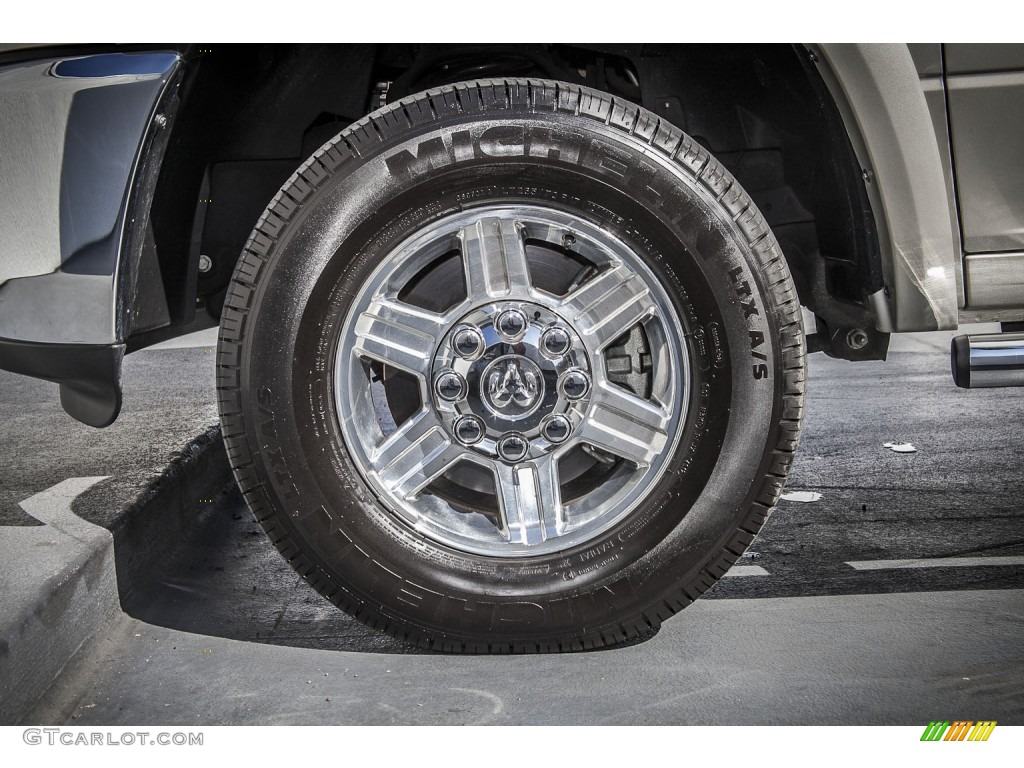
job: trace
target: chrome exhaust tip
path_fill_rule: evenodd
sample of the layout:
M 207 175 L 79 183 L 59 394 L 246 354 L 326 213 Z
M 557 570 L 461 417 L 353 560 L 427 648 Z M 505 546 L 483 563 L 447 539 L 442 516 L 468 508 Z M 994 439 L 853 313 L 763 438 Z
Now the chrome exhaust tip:
M 977 335 L 960 335 L 951 340 L 951 365 L 953 378 L 956 385 L 963 388 L 1004 387 L 1024 387 L 1024 332 L 1013 332 Z

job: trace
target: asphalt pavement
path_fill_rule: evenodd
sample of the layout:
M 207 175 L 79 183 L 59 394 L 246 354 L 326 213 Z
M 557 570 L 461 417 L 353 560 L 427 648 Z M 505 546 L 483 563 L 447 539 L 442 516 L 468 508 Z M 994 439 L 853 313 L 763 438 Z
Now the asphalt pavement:
M 519 723 L 926 724 L 930 719 L 990 719 L 1024 725 L 1024 434 L 1024 390 L 958 390 L 949 377 L 948 333 L 895 337 L 889 363 L 852 363 L 812 355 L 803 441 L 786 490 L 817 501 L 781 501 L 746 557 L 710 592 L 641 644 L 596 652 L 524 657 L 457 656 L 423 653 L 349 619 L 305 585 L 270 545 L 229 483 L 217 496 L 193 500 L 194 515 L 120 594 L 120 608 L 104 630 L 78 652 L 25 722 L 53 724 Z M 92 485 L 71 507 L 88 525 L 121 506 L 117 491 L 121 472 L 152 472 L 159 452 L 179 439 L 176 430 L 152 441 L 148 426 L 202 432 L 215 416 L 208 335 L 194 347 L 145 351 L 126 359 L 126 421 L 118 437 L 76 437 L 76 426 L 61 425 L 66 445 L 52 446 L 32 426 L 57 424 L 60 416 L 32 385 L 2 386 L 2 405 L 14 412 L 22 399 L 33 416 L 3 431 L 4 498 L 25 498 L 69 477 L 114 476 Z M 42 522 L 22 508 L 6 518 L 11 529 Z M 897 454 L 884 443 L 911 443 L 917 451 Z M 9 457 L 17 456 L 16 484 L 6 480 Z
M 96 430 L 69 418 L 59 406 L 59 385 L 0 371 L 0 525 L 39 525 L 19 507 L 21 501 L 70 477 L 110 476 L 98 491 L 99 502 L 86 510 L 87 500 L 78 502 L 80 516 L 110 529 L 123 509 L 145 488 L 163 472 L 174 455 L 201 433 L 207 432 L 219 422 L 214 389 L 216 331 L 211 329 L 188 339 L 175 341 L 126 356 L 123 367 L 123 407 L 119 417 L 108 429 Z

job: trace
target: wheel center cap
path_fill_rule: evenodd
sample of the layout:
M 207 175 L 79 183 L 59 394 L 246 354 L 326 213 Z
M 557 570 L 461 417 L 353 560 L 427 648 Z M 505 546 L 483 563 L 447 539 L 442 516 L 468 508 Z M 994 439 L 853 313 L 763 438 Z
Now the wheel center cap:
M 476 454 L 513 464 L 555 449 L 567 440 L 583 421 L 589 404 L 591 367 L 587 350 L 571 325 L 550 308 L 536 301 L 502 300 L 479 306 L 456 319 L 436 348 L 430 374 L 431 404 L 457 444 L 471 449 Z
M 507 418 L 518 418 L 528 415 L 534 411 L 543 399 L 544 391 L 544 379 L 538 366 L 532 361 L 524 356 L 513 354 L 498 358 L 488 365 L 482 376 L 483 399 L 490 409 Z

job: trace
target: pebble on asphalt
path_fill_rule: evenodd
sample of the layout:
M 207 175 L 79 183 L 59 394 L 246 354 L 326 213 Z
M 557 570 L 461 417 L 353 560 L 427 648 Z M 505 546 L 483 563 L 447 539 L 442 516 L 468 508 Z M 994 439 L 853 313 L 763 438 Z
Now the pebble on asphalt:
M 883 443 L 883 447 L 887 448 L 896 453 L 916 453 L 917 451 L 916 447 L 909 443 L 905 443 L 900 441 L 896 441 L 892 442 Z
M 805 503 L 819 501 L 822 497 L 821 493 L 810 491 L 792 491 L 781 494 L 781 500 L 786 501 Z

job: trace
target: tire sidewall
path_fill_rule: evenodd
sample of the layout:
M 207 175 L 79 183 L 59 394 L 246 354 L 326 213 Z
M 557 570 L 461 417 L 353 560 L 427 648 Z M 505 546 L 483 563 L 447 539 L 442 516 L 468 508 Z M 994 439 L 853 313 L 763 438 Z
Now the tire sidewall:
M 260 447 L 256 461 L 265 499 L 329 587 L 382 614 L 428 630 L 457 628 L 467 637 L 492 637 L 496 631 L 523 637 L 554 637 L 580 627 L 613 625 L 693 581 L 718 556 L 753 504 L 781 415 L 779 330 L 750 245 L 720 201 L 686 168 L 654 152 L 638 138 L 573 115 L 544 118 L 512 111 L 493 117 L 438 121 L 350 162 L 326 179 L 292 216 L 270 252 L 255 295 L 243 345 L 242 393 L 249 442 Z M 376 500 L 352 462 L 338 430 L 332 394 L 336 339 L 354 290 L 376 266 L 380 250 L 431 219 L 475 204 L 471 199 L 420 194 L 426 185 L 478 177 L 481 202 L 495 170 L 528 172 L 538 164 L 566 172 L 565 194 L 571 205 L 573 179 L 587 179 L 633 201 L 675 239 L 676 249 L 665 247 L 665 236 L 645 252 L 673 295 L 686 328 L 694 376 L 686 430 L 670 469 L 649 497 L 622 522 L 584 546 L 552 556 L 514 561 L 470 556 L 436 545 L 410 530 Z M 423 199 L 408 215 L 381 222 L 380 212 L 389 202 L 417 196 Z M 626 219 L 606 223 L 630 237 L 644 239 Z M 679 277 L 700 274 L 699 292 Z M 456 134 L 469 134 L 461 152 Z

